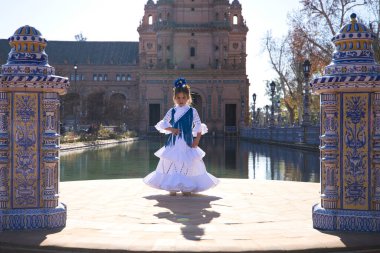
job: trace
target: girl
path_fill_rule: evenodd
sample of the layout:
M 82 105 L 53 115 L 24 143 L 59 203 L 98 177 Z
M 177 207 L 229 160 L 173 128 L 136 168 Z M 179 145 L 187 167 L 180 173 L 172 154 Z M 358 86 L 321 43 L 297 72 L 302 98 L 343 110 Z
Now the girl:
M 167 112 L 164 118 L 155 126 L 158 131 L 166 134 L 170 134 L 165 146 L 158 150 L 155 154 L 160 160 L 155 171 L 151 173 L 143 179 L 145 183 L 152 187 L 169 191 L 171 196 L 175 196 L 177 192 L 181 192 L 185 196 L 190 196 L 192 192 L 197 192 L 204 191 L 218 184 L 219 180 L 207 172 L 202 158 L 205 156 L 205 152 L 198 147 L 201 135 L 207 133 L 207 128 L 205 124 L 201 124 L 199 116 L 196 109 L 189 106 L 192 101 L 190 93 L 190 88 L 185 79 L 179 78 L 174 83 L 174 90 L 173 100 L 176 106 Z

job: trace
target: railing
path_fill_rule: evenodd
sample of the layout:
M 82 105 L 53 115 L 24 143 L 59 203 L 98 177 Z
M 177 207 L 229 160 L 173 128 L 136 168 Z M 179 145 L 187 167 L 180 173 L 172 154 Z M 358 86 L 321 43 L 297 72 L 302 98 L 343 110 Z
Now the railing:
M 244 128 L 240 129 L 240 136 L 245 138 L 264 141 L 273 142 L 278 142 L 292 144 L 305 144 L 314 146 L 318 146 L 320 143 L 319 135 L 320 136 L 320 126 L 297 126 L 295 127 L 284 127 L 262 128 Z

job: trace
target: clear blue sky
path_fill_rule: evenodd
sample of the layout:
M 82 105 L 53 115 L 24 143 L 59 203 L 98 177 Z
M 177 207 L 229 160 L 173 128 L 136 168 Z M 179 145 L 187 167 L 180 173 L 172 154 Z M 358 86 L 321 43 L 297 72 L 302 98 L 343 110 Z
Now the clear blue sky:
M 38 29 L 47 40 L 75 40 L 74 35 L 81 33 L 91 41 L 138 41 L 137 28 L 144 12 L 145 0 L 32 0 L 20 0 L 16 1 L 2 1 L 0 20 L 0 38 L 5 39 L 11 36 L 16 29 L 24 25 L 29 25 Z M 247 40 L 247 73 L 250 80 L 250 101 L 254 92 L 258 95 L 257 105 L 261 107 L 268 103 L 269 99 L 264 97 L 264 90 L 265 80 L 271 80 L 276 76 L 269 66 L 267 55 L 262 52 L 262 39 L 268 30 L 271 30 L 274 36 L 281 36 L 287 32 L 287 15 L 289 11 L 299 9 L 299 0 L 239 0 L 243 8 L 243 15 L 249 28 Z

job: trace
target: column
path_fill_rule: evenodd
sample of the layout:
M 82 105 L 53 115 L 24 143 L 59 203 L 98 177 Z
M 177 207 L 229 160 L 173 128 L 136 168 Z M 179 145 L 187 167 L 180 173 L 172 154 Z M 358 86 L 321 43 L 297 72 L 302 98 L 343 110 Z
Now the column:
M 321 200 L 322 207 L 328 209 L 335 209 L 338 205 L 338 174 L 339 176 L 338 167 L 338 162 L 337 158 L 338 154 L 338 121 L 337 117 L 338 113 L 337 108 L 337 94 L 321 94 L 321 111 L 322 117 L 321 134 L 322 145 L 320 149 L 321 151 L 321 177 L 322 181 L 321 190 L 322 191 Z
M 9 198 L 9 165 L 8 167 L 9 161 L 9 134 L 8 130 L 9 112 L 9 103 L 7 93 L 3 92 L 0 92 L 0 209 L 4 209 L 8 208 Z
M 58 117 L 59 99 L 57 93 L 43 93 L 43 116 L 44 114 L 43 123 L 43 141 L 43 159 L 42 163 L 43 177 L 43 197 L 44 207 L 49 208 L 55 208 L 58 204 L 58 193 L 59 169 L 59 159 L 58 155 L 59 149 L 59 138 Z
M 374 120 L 375 124 L 374 124 L 373 147 L 373 160 L 372 158 L 373 166 L 372 176 L 373 180 L 373 196 L 372 200 L 373 204 L 372 208 L 375 210 L 379 211 L 380 209 L 380 93 L 375 93 L 374 96 L 374 115 L 375 119 Z

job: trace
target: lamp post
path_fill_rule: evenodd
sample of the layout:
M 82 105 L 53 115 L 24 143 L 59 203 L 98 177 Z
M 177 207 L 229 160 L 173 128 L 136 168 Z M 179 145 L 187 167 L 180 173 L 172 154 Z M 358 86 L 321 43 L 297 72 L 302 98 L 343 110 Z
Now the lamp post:
M 277 125 L 280 126 L 281 126 L 281 107 L 280 109 L 281 105 L 281 101 L 279 99 L 277 102 L 277 108 L 278 110 L 277 114 L 278 112 L 277 119 Z
M 256 119 L 255 114 L 255 107 L 256 99 L 256 95 L 254 92 L 252 96 L 253 101 L 252 112 L 252 128 L 255 127 L 255 117 Z
M 270 84 L 271 94 L 271 103 L 272 101 L 271 108 L 270 125 L 270 127 L 274 127 L 275 120 L 274 119 L 274 97 L 275 89 L 276 85 L 274 81 L 273 80 Z
M 256 120 L 255 125 L 257 126 L 261 126 L 260 119 L 261 108 L 257 108 L 257 111 L 255 119 Z
M 266 105 L 265 108 L 266 112 L 265 113 L 265 127 L 268 126 L 269 118 L 269 105 Z
M 78 67 L 76 63 L 75 63 L 73 67 L 74 71 L 74 91 L 76 94 L 77 90 L 77 71 Z M 74 129 L 75 131 L 79 130 L 77 128 L 77 107 L 75 102 L 73 106 L 74 116 Z
M 303 100 L 303 109 L 302 122 L 302 126 L 307 126 L 311 124 L 310 114 L 309 109 L 310 104 L 309 97 L 309 80 L 311 65 L 310 61 L 307 59 L 306 59 L 303 64 L 303 68 L 305 83 L 305 90 Z

